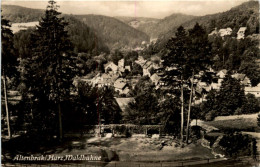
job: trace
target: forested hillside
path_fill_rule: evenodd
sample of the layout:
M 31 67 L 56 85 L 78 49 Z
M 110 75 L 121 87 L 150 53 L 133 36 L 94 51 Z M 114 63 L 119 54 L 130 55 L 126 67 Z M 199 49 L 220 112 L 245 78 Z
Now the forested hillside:
M 197 22 L 205 27 L 208 33 L 210 33 L 215 27 L 219 29 L 224 28 L 230 27 L 233 31 L 231 36 L 236 36 L 237 31 L 241 27 L 247 27 L 247 34 L 249 34 L 258 33 L 259 29 L 259 3 L 256 1 L 249 1 L 251 2 L 246 2 L 225 12 L 221 13 L 203 16 L 192 19 L 182 24 L 181 24 L 184 28 L 189 29 Z M 162 36 L 158 41 L 159 46 L 164 46 L 169 38 L 173 36 L 175 36 L 174 35 L 177 29 L 177 25 L 176 27 L 174 27 Z
M 149 36 L 142 32 L 137 30 L 130 26 L 114 18 L 105 16 L 97 15 L 76 15 L 75 17 L 78 19 L 82 21 L 90 27 L 94 29 L 106 43 L 110 48 L 116 48 L 128 46 L 129 47 L 134 47 L 141 44 L 143 40 L 144 41 L 149 41 Z
M 137 28 L 140 30 L 148 34 L 152 38 L 156 38 L 160 37 L 160 35 L 167 33 L 167 32 L 175 27 L 177 27 L 182 24 L 195 18 L 197 17 L 189 15 L 181 14 L 173 14 L 161 20 L 157 23 L 152 25 L 141 25 Z
M 35 9 L 27 8 L 19 6 L 13 5 L 2 5 L 1 10 L 2 8 L 2 14 L 6 19 L 11 21 L 13 23 L 29 22 L 38 21 L 44 13 L 44 10 L 40 9 Z

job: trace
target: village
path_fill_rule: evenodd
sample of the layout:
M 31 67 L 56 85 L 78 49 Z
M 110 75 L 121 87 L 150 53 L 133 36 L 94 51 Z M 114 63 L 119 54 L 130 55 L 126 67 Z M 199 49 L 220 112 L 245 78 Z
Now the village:
M 40 10 L 25 3 L 13 2 L 5 2 L 2 8 L 2 55 L 1 138 L 1 161 L 4 166 L 47 166 L 118 167 L 171 167 L 178 166 L 245 167 L 258 166 L 260 158 L 260 88 L 259 25 L 256 21 L 260 15 L 255 1 L 231 3 L 213 2 L 220 5 L 218 10 L 210 12 L 205 10 L 203 14 L 182 12 L 176 12 L 176 5 L 190 10 L 195 6 L 182 2 L 148 3 L 126 2 L 121 1 L 108 3 L 91 1 L 71 2 L 69 9 L 68 2 L 59 2 L 48 0 Z M 157 7 L 151 8 L 155 4 L 164 6 L 165 11 L 161 13 L 153 12 L 144 16 L 123 15 L 117 12 L 125 10 L 132 6 L 135 12 L 162 10 Z M 204 8 L 213 8 L 206 3 L 193 2 Z M 101 8 L 96 14 L 96 5 Z M 66 8 L 72 13 L 63 13 Z M 167 6 L 172 6 L 166 13 Z

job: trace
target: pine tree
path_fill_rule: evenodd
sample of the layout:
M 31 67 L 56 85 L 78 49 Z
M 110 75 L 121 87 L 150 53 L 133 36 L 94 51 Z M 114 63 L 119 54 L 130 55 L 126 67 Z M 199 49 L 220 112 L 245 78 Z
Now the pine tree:
M 184 90 L 184 85 L 189 86 L 190 90 L 189 105 L 188 111 L 187 130 L 187 135 L 186 142 L 188 142 L 189 128 L 189 123 L 191 107 L 192 99 L 194 76 L 201 71 L 205 71 L 210 65 L 211 50 L 211 46 L 208 40 L 207 34 L 205 30 L 197 23 L 196 23 L 194 27 L 190 30 L 188 35 L 183 27 L 181 25 L 177 30 L 176 37 L 171 39 L 167 44 L 166 48 L 168 53 L 162 57 L 163 61 L 163 65 L 165 69 L 165 74 L 164 81 L 176 91 L 176 87 L 180 87 L 181 93 L 181 136 L 183 140 L 183 129 L 184 115 L 183 117 L 184 109 L 184 101 L 183 94 Z
M 187 66 L 192 70 L 191 74 L 186 74 L 189 75 L 191 79 L 189 80 L 191 81 L 190 86 L 190 94 L 188 112 L 187 124 L 187 128 L 186 132 L 187 132 L 186 142 L 188 143 L 189 135 L 189 129 L 190 117 L 191 107 L 193 95 L 194 89 L 193 91 L 194 83 L 194 76 L 200 72 L 202 71 L 206 72 L 206 70 L 210 67 L 211 63 L 211 46 L 208 40 L 208 36 L 205 30 L 197 23 L 196 23 L 194 27 L 190 30 L 189 31 L 189 37 L 191 41 L 190 47 L 189 50 L 189 56 L 187 59 Z M 197 78 L 201 80 L 203 78 Z
M 242 107 L 246 100 L 245 96 L 244 89 L 240 84 L 240 82 L 234 78 L 233 79 L 229 73 L 228 73 L 222 82 L 221 85 L 219 92 L 216 98 L 217 98 L 217 102 L 218 106 L 217 106 L 216 110 L 218 113 L 218 115 L 233 115 L 234 113 L 237 109 Z
M 7 88 L 7 82 L 6 84 L 7 77 L 12 77 L 16 74 L 17 74 L 16 66 L 17 64 L 17 60 L 14 53 L 13 40 L 13 34 L 10 28 L 11 26 L 8 20 L 4 19 L 1 15 L 1 55 L 2 69 L 1 67 L 2 76 L 4 91 L 5 106 L 7 123 L 8 133 L 8 137 L 11 138 L 11 134 L 10 121 L 8 107 Z
M 31 78 L 27 78 L 27 85 L 29 85 L 31 92 L 29 92 L 33 95 L 32 99 L 36 104 L 37 108 L 35 112 L 38 120 L 35 122 L 42 122 L 42 127 L 45 127 L 44 130 L 52 129 L 53 131 L 53 126 L 55 126 L 55 120 L 58 115 L 59 138 L 62 139 L 62 103 L 69 99 L 70 95 L 70 91 L 72 86 L 73 72 L 73 53 L 71 52 L 72 48 L 67 32 L 65 29 L 68 24 L 64 19 L 57 10 L 59 6 L 57 6 L 55 1 L 50 0 L 44 15 L 40 21 L 35 32 L 32 36 L 34 42 L 32 50 L 33 54 L 29 61 L 30 66 L 27 65 L 27 70 L 30 77 Z
M 165 70 L 164 73 L 165 75 L 163 79 L 167 86 L 168 86 L 173 89 L 170 90 L 176 90 L 176 87 L 179 87 L 181 91 L 181 95 L 180 99 L 181 103 L 181 128 L 180 132 L 181 134 L 181 138 L 183 141 L 184 115 L 184 96 L 183 98 L 184 81 L 188 78 L 186 74 L 191 70 L 187 67 L 187 63 L 186 63 L 189 52 L 189 45 L 190 41 L 185 30 L 181 25 L 177 30 L 176 34 L 176 37 L 169 40 L 166 46 L 167 52 L 167 54 L 163 55 L 162 60 L 163 58 L 163 65 Z M 175 94 L 179 92 L 170 92 Z

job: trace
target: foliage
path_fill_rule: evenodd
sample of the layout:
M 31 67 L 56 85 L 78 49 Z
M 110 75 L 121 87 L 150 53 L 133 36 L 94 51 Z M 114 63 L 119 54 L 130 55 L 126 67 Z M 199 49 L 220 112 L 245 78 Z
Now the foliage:
M 24 65 L 24 82 L 26 85 L 28 93 L 31 95 L 30 98 L 33 103 L 33 122 L 37 124 L 37 130 L 41 131 L 45 134 L 52 135 L 55 131 L 55 127 L 57 127 L 57 118 L 59 115 L 59 128 L 61 128 L 61 114 L 62 104 L 70 98 L 70 91 L 72 87 L 73 75 L 74 72 L 72 68 L 74 64 L 72 60 L 73 55 L 71 51 L 72 50 L 71 43 L 65 28 L 68 24 L 63 18 L 59 16 L 60 14 L 57 10 L 56 2 L 50 0 L 44 15 L 32 37 L 34 42 L 33 44 L 32 55 Z
M 220 140 L 219 144 L 224 150 L 229 157 L 246 156 L 250 155 L 252 151 L 250 145 L 252 143 L 253 139 L 248 135 L 244 135 L 240 133 L 231 133 L 224 135 L 222 139 Z
M 180 126 L 181 124 L 180 119 L 181 121 L 179 112 L 180 110 L 180 99 L 177 97 L 166 96 L 164 100 L 159 102 L 159 109 L 157 114 L 158 122 L 159 122 L 164 125 L 164 130 L 166 133 L 173 134 L 177 137 L 180 133 Z
M 240 82 L 234 78 L 230 77 L 232 76 L 228 74 L 224 79 L 221 84 L 221 86 L 219 92 L 217 96 L 217 102 L 215 105 L 216 107 L 216 112 L 217 110 L 218 115 L 233 115 L 237 108 L 241 108 L 244 103 L 245 99 L 245 95 L 244 90 L 240 84 Z M 216 104 L 217 104 L 218 104 L 217 107 Z
M 121 51 L 117 49 L 113 52 L 115 53 L 112 53 L 110 59 L 111 57 L 111 61 L 115 64 L 118 65 L 118 61 L 122 59 L 123 57 L 123 55 Z
M 108 53 L 109 51 L 108 47 L 105 45 L 103 39 L 97 35 L 94 30 L 89 27 L 84 23 L 76 19 L 75 17 L 71 16 L 66 16 L 65 18 L 69 23 L 70 24 L 66 27 L 70 39 L 73 44 L 74 48 L 74 52 L 77 53 L 85 52 L 86 53 L 92 53 L 96 55 L 102 52 L 104 52 Z
M 260 111 L 260 104 L 256 97 L 252 94 L 247 94 L 246 96 L 246 100 L 241 108 L 241 112 L 244 114 L 256 113 Z
M 147 125 L 153 124 L 157 124 L 156 119 L 156 114 L 158 111 L 158 98 L 155 91 L 154 86 L 150 79 L 146 76 L 147 77 L 142 77 L 138 82 L 135 87 L 132 94 L 133 94 L 135 101 L 129 103 L 127 108 L 126 111 L 127 114 L 124 119 L 128 122 L 137 124 L 142 125 L 149 124 Z
M 31 36 L 35 30 L 36 29 L 28 28 L 30 29 L 20 31 L 14 34 L 14 47 L 17 49 L 19 57 L 23 59 L 28 58 L 32 56 L 32 49 L 31 51 L 32 46 L 31 45 L 33 42 L 31 38 Z
M 205 27 L 207 31 L 208 34 L 212 28 L 212 21 L 214 20 L 217 29 L 225 28 L 229 27 L 233 30 L 232 36 L 235 37 L 237 32 L 238 31 L 240 27 L 246 27 L 249 31 L 246 35 L 250 34 L 259 33 L 259 22 L 256 20 L 259 20 L 259 3 L 255 1 L 248 1 L 250 2 L 245 2 L 240 5 L 229 10 L 225 12 L 215 14 L 211 15 L 207 15 L 200 17 L 195 18 L 180 25 L 187 29 L 192 28 L 196 23 L 197 22 Z M 168 39 L 174 35 L 177 30 L 179 26 L 176 26 L 166 32 L 162 37 L 158 39 L 157 43 L 157 47 L 159 48 L 163 48 L 168 41 Z
M 2 66 L 1 70 L 3 75 L 11 77 L 15 76 L 16 73 L 17 75 L 16 65 L 18 65 L 17 58 L 15 54 L 15 50 L 13 44 L 13 34 L 11 30 L 10 29 L 11 26 L 9 20 L 4 19 L 1 15 L 1 62 Z
M 132 68 L 132 64 L 134 63 L 134 61 L 138 59 L 138 52 L 134 51 L 129 51 L 124 57 L 124 61 L 126 66 L 131 66 Z
M 19 6 L 11 5 L 2 5 L 2 9 L 3 11 L 2 15 L 7 19 L 14 23 L 29 22 L 31 22 L 39 20 L 44 14 L 44 10 L 36 9 L 32 9 Z
M 115 49 L 117 49 L 123 47 L 131 47 L 131 48 L 135 47 L 139 45 L 144 41 L 148 41 L 149 40 L 149 36 L 142 32 L 118 20 L 112 17 L 97 15 L 76 15 L 78 16 L 74 16 L 81 21 L 82 21 L 91 28 L 93 28 L 98 35 L 105 43 L 109 48 L 110 50 Z
M 66 111 L 64 114 L 65 121 L 64 119 L 66 129 L 82 129 L 86 125 L 94 125 L 98 124 L 103 118 L 105 124 L 113 124 L 120 123 L 121 115 L 120 110 L 113 96 L 113 90 L 110 88 L 101 88 L 93 87 L 83 82 L 79 82 L 78 87 L 77 94 L 73 96 L 69 105 L 71 109 Z
M 132 75 L 136 75 L 140 74 L 142 77 L 143 73 L 143 70 L 141 66 L 141 65 L 138 64 L 134 62 L 133 65 L 131 72 Z
M 245 94 L 243 86 L 241 86 L 239 81 L 234 78 L 233 79 L 229 73 L 224 79 L 221 84 L 220 90 L 219 91 L 213 90 L 210 91 L 206 97 L 206 101 L 202 103 L 201 107 L 202 113 L 202 119 L 211 120 L 215 117 L 218 116 L 227 115 L 246 114 L 255 113 L 259 112 L 260 109 L 260 105 L 258 100 L 256 99 L 254 95 L 250 94 L 246 95 Z

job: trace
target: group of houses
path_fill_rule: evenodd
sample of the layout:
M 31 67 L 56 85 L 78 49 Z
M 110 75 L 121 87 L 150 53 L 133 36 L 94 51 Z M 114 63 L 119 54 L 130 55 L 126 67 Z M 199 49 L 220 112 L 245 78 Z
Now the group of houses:
M 131 71 L 131 66 L 126 66 L 123 58 L 118 61 L 117 65 L 111 61 L 104 65 L 104 73 L 100 72 L 94 75 L 90 74 L 79 79 L 88 83 L 93 86 L 103 87 L 105 86 L 109 86 L 113 87 L 116 92 L 122 97 L 131 97 L 129 94 L 131 89 L 134 89 L 136 84 L 142 76 L 139 74 L 135 76 L 130 77 L 126 75 L 121 75 L 126 71 Z M 224 69 L 217 72 L 211 69 L 207 72 L 216 73 L 216 78 L 212 83 L 208 83 L 200 81 L 195 79 L 195 87 L 194 92 L 199 95 L 197 99 L 195 99 L 195 103 L 201 103 L 209 91 L 213 89 L 218 90 L 220 89 L 223 80 L 227 74 L 228 71 Z M 157 64 L 150 60 L 146 60 L 141 56 L 139 56 L 135 63 L 141 65 L 143 72 L 143 76 L 147 76 L 150 78 L 156 89 L 160 88 L 164 88 L 165 86 L 164 82 L 162 81 L 163 73 L 158 72 L 161 67 L 161 63 Z M 251 83 L 249 78 L 244 74 L 236 73 L 231 76 L 240 81 L 241 85 L 245 86 L 245 94 L 249 93 L 253 94 L 257 97 L 260 97 L 260 84 L 255 87 L 251 87 Z M 203 75 L 201 73 L 197 75 Z M 152 68 L 154 70 L 152 73 Z
M 226 36 L 230 36 L 232 33 L 233 32 L 231 28 L 230 27 L 226 28 L 217 30 L 217 28 L 210 33 L 209 36 L 214 35 L 218 35 L 222 37 L 223 38 Z M 244 39 L 245 37 L 245 33 L 247 29 L 246 27 L 240 27 L 238 31 L 237 32 L 237 37 L 238 41 L 240 39 Z
M 129 93 L 130 89 L 134 89 L 134 88 L 138 81 L 142 76 L 140 75 L 139 75 L 128 77 L 122 74 L 127 71 L 131 73 L 131 67 L 130 65 L 126 66 L 124 60 L 125 59 L 122 59 L 118 61 L 117 65 L 111 61 L 104 65 L 104 73 L 100 72 L 94 75 L 93 74 L 89 74 L 83 77 L 79 78 L 75 81 L 75 84 L 80 80 L 89 84 L 93 86 L 102 87 L 106 86 L 110 86 L 114 88 L 116 92 L 120 95 L 129 95 Z M 160 66 L 150 61 L 145 60 L 144 58 L 140 56 L 135 62 L 135 63 L 140 65 L 142 68 L 143 72 L 143 76 L 148 76 L 149 76 L 155 85 L 159 84 L 160 77 L 156 74 L 151 74 L 151 69 L 158 69 Z

